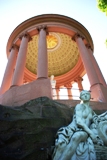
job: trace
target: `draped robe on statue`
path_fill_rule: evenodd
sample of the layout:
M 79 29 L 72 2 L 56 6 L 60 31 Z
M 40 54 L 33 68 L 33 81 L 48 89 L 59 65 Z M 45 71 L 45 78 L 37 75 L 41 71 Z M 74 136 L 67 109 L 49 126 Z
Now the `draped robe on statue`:
M 83 129 L 77 126 L 76 121 L 76 117 L 74 113 L 73 120 L 68 126 L 60 128 L 57 132 L 56 136 L 54 152 L 53 153 L 53 160 L 64 160 L 62 159 L 64 158 L 60 159 L 60 158 L 66 147 L 69 143 L 71 138 L 72 138 L 73 134 L 77 132 L 83 131 Z M 107 112 L 103 113 L 105 114 L 99 115 L 99 116 L 94 113 L 93 120 L 91 124 L 90 123 L 90 128 L 94 134 L 96 134 L 98 139 L 97 144 L 102 145 L 103 145 L 103 141 L 106 146 L 107 144 Z M 88 134 L 88 137 L 86 141 L 82 142 L 80 142 L 75 152 L 71 158 L 68 160 L 96 160 L 96 154 L 94 148 L 94 144 L 92 140 Z M 73 148 L 73 143 L 72 146 Z

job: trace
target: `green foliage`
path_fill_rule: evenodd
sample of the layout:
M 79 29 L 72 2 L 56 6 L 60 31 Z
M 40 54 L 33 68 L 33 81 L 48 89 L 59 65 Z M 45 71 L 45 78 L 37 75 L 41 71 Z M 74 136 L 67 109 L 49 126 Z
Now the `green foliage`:
M 106 17 L 107 15 L 107 0 L 97 0 L 98 6 L 98 7 L 101 11 L 106 13 Z
M 106 46 L 107 48 L 107 38 L 105 42 Z
M 100 10 L 101 11 L 106 13 L 106 17 L 107 15 L 107 0 L 97 0 L 98 5 L 97 3 L 97 5 Z M 107 48 L 107 38 L 105 41 L 106 46 Z

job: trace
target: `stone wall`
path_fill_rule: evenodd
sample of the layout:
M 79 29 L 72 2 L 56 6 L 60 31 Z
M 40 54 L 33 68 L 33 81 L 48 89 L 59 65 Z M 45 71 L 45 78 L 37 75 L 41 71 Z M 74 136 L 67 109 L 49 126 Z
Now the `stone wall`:
M 91 106 L 93 110 L 102 110 L 100 111 L 105 110 L 103 111 L 107 110 L 107 103 L 102 102 L 90 101 L 90 106 Z M 71 108 L 72 107 L 76 106 L 79 102 L 80 104 L 80 100 L 57 100 L 55 101 L 66 105 Z

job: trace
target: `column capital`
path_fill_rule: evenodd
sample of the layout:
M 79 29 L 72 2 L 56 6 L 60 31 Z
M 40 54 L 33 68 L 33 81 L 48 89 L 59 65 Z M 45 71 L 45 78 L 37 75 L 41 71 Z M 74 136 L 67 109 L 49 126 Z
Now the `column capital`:
M 90 44 L 86 44 L 86 46 L 85 44 L 86 48 L 91 49 L 93 52 L 93 50 Z
M 77 77 L 74 81 L 76 82 L 81 81 L 83 81 L 83 78 L 81 77 Z
M 19 50 L 19 46 L 18 46 L 15 44 L 13 44 L 9 50 L 10 53 L 12 49 L 14 49 Z
M 83 79 L 82 77 L 78 76 L 75 80 L 75 81 L 78 85 L 79 91 L 80 93 L 83 89 L 82 83 Z
M 67 88 L 72 88 L 72 84 L 71 83 L 67 83 L 63 86 Z
M 48 35 L 48 27 L 45 25 L 40 25 L 42 26 L 39 26 L 35 29 L 37 29 L 39 33 L 41 30 L 42 29 L 46 31 L 46 35 Z
M 57 86 L 55 87 L 56 89 L 60 89 L 60 86 L 55 85 Z
M 77 38 L 81 38 L 82 40 L 85 39 L 80 33 L 76 33 L 72 38 L 72 40 L 76 41 Z
M 28 38 L 28 42 L 32 40 L 31 36 L 26 32 L 25 33 L 21 33 L 23 34 L 19 36 L 19 38 L 21 41 L 23 37 L 24 37 Z

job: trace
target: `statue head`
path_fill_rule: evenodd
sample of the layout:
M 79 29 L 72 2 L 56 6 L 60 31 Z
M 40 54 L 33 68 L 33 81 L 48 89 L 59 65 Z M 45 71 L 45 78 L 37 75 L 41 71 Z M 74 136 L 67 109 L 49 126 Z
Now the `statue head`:
M 51 80 L 54 80 L 54 75 L 51 75 Z
M 82 91 L 81 91 L 80 95 L 80 99 L 84 101 L 89 101 L 91 99 L 91 95 L 89 91 L 84 90 Z

